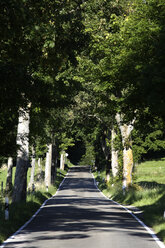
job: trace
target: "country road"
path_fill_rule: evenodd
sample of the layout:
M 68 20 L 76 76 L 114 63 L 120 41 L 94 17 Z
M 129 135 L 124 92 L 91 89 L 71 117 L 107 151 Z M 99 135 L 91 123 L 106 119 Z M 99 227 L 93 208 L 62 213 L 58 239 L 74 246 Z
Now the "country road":
M 120 206 L 105 198 L 96 187 L 89 167 L 72 167 L 56 196 L 49 200 L 34 219 L 18 234 L 5 245 L 5 247 L 15 248 L 17 247 L 22 248 L 26 247 L 31 248 L 157 248 L 159 247 L 150 234 L 139 223 L 139 222 Z

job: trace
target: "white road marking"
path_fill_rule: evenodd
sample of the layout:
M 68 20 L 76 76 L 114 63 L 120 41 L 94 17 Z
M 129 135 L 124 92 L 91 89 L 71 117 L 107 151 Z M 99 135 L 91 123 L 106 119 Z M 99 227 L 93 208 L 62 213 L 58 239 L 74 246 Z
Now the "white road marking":
M 137 220 L 147 231 L 152 237 L 156 242 L 160 248 L 165 248 L 165 246 L 163 242 L 161 241 L 160 240 L 156 235 L 152 229 L 151 229 L 146 225 L 136 216 L 128 209 L 122 205 L 118 203 L 113 200 L 108 198 L 108 197 L 104 195 L 102 191 L 98 188 L 97 183 L 93 174 L 90 169 L 90 173 L 91 173 L 94 180 L 94 184 L 95 186 L 98 190 L 103 196 L 104 197 L 108 200 L 111 201 L 116 204 L 122 207 L 123 208 Z
M 16 235 L 17 235 L 32 221 L 37 215 L 49 200 L 50 200 L 57 195 L 61 187 L 68 175 L 70 170 L 69 170 L 60 184 L 59 187 L 54 195 L 50 198 L 44 201 L 44 202 L 41 206 L 29 220 L 22 226 L 12 235 L 6 240 L 4 241 L 0 247 L 1 248 L 3 248 L 8 244 L 12 242 L 13 242 L 14 239 Z

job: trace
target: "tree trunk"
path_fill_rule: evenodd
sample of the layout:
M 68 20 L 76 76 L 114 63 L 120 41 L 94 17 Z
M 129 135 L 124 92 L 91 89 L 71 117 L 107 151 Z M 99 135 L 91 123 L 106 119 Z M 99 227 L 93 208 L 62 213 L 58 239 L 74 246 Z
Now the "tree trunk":
M 132 183 L 132 177 L 133 161 L 133 155 L 132 148 L 128 147 L 130 148 L 125 147 L 123 151 L 123 187 L 124 189 L 129 187 Z
M 6 192 L 7 194 L 11 192 L 12 190 L 12 177 L 13 163 L 13 159 L 14 158 L 10 157 L 8 159 L 8 168 L 7 172 L 6 187 Z
M 108 134 L 106 130 L 105 130 L 103 135 L 102 138 L 102 149 L 104 153 L 106 161 L 106 182 L 109 182 L 110 180 L 110 171 L 111 167 L 110 156 L 110 148 L 108 144 L 107 145 L 107 141 L 109 141 L 109 131 Z
M 65 154 L 66 153 L 62 152 L 60 162 L 60 169 L 63 170 L 64 170 L 65 162 Z
M 43 177 L 43 173 L 42 168 L 41 158 L 39 158 L 38 161 L 38 168 L 39 174 L 38 178 L 39 182 L 42 181 Z
M 57 161 L 58 157 L 57 146 L 54 144 L 52 147 L 52 162 L 51 177 L 51 183 L 54 184 L 56 178 L 57 170 Z
M 115 130 L 114 127 L 113 127 L 111 131 L 111 160 L 112 174 L 114 178 L 117 176 L 118 172 L 118 152 L 116 149 L 115 151 L 114 142 L 117 135 Z
M 29 188 L 33 188 L 32 187 L 34 183 L 35 169 L 35 161 L 36 163 L 35 154 L 35 149 L 33 145 L 32 150 L 32 162 L 31 166 L 32 164 L 31 171 L 31 175 L 29 184 Z
M 48 150 L 46 154 L 46 158 L 45 171 L 45 183 L 46 187 L 49 187 L 51 184 L 51 173 L 52 157 L 52 145 L 51 143 L 48 147 Z
M 132 183 L 132 178 L 133 160 L 132 143 L 131 137 L 131 133 L 133 129 L 134 120 L 130 123 L 129 124 L 125 124 L 123 123 L 123 119 L 121 114 L 117 114 L 116 116 L 116 120 L 119 126 L 121 132 L 123 148 L 123 189 L 128 188 Z
M 26 200 L 27 184 L 27 172 L 29 164 L 29 137 L 28 139 L 29 133 L 30 113 L 29 109 L 31 105 L 29 105 L 27 109 L 20 109 L 19 112 L 19 117 L 17 133 L 17 138 L 16 142 L 19 147 L 17 153 L 16 169 L 14 186 L 13 197 L 13 202 L 18 202 L 22 200 Z
M 110 180 L 110 169 L 111 169 L 110 156 L 106 161 L 106 182 L 108 183 Z

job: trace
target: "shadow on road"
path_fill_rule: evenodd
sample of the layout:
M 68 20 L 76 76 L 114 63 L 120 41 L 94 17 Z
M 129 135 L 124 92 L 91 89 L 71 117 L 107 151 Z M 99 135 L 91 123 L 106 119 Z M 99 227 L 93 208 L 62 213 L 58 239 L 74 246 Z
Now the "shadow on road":
M 80 240 L 84 240 L 93 237 L 96 239 L 100 236 L 107 235 L 126 239 L 132 237 L 131 240 L 136 240 L 136 238 L 148 242 L 149 246 L 144 247 L 157 247 L 149 245 L 153 243 L 153 239 L 135 219 L 123 209 L 119 206 L 103 197 L 98 191 L 94 185 L 93 178 L 88 175 L 85 179 L 84 173 L 88 172 L 89 168 L 81 168 L 81 170 L 74 168 L 62 186 L 57 196 L 47 202 L 47 203 L 42 209 L 37 216 L 20 234 L 24 236 L 28 235 L 29 238 L 21 241 L 16 240 L 10 243 L 7 247 L 20 247 L 39 248 L 43 242 L 52 240 L 56 243 L 57 241 L 57 247 L 63 247 L 58 245 L 58 241 Z M 78 178 L 74 175 L 77 173 L 83 173 L 82 177 Z M 136 245 L 133 247 L 141 247 Z

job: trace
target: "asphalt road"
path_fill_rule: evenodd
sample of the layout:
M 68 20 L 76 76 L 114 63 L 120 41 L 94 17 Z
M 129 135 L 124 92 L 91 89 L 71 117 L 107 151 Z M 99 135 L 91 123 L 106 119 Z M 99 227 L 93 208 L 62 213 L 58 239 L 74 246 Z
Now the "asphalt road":
M 107 199 L 99 192 L 94 183 L 94 180 L 90 172 L 89 167 L 75 167 L 70 170 L 68 175 L 57 194 L 54 198 L 50 199 L 35 218 L 18 234 L 4 247 L 16 248 L 17 247 L 22 248 L 26 247 L 31 248 L 158 248 L 158 245 L 151 236 L 139 223 L 139 222 L 120 206 Z

